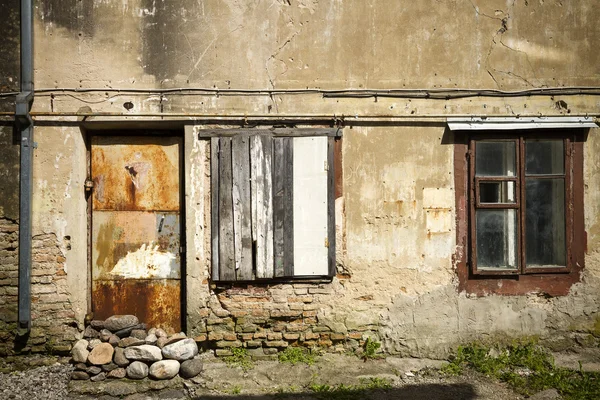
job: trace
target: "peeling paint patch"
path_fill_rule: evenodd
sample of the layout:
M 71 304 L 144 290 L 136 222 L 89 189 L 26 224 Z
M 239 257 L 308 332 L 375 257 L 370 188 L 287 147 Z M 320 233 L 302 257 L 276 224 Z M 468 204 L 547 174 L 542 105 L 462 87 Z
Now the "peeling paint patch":
M 112 275 L 124 278 L 140 279 L 161 278 L 165 278 L 169 276 L 171 271 L 171 263 L 176 257 L 173 253 L 160 251 L 158 245 L 154 245 L 151 241 L 149 244 L 144 244 L 137 250 L 133 252 L 128 252 L 126 256 L 120 259 L 110 273 Z

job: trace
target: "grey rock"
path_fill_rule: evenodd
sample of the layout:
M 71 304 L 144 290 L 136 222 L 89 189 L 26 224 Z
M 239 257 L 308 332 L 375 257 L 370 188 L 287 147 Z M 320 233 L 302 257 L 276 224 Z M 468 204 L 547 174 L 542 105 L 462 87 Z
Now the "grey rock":
M 556 389 L 549 389 L 542 391 L 535 394 L 529 397 L 530 400 L 557 400 L 562 399 L 562 397 L 558 392 Z
M 108 342 L 110 344 L 114 347 L 116 347 L 118 344 L 120 340 L 120 338 L 116 335 L 112 334 L 109 339 Z
M 87 368 L 86 371 L 89 375 L 96 375 L 103 371 L 102 370 L 100 367 L 95 366 L 91 366 Z
M 85 363 L 89 355 L 89 351 L 86 349 L 89 343 L 87 340 L 81 339 L 76 342 L 71 351 L 72 358 L 74 362 L 79 363 Z
M 74 366 L 75 370 L 79 370 L 84 371 L 88 368 L 87 364 L 86 364 L 82 362 L 78 363 Z
M 120 381 L 112 382 L 106 386 L 104 390 L 107 395 L 112 396 L 110 399 L 118 398 L 122 398 L 125 396 L 131 395 L 135 393 L 139 390 L 139 384 L 134 382 Z
M 183 361 L 188 360 L 192 358 L 198 354 L 198 347 L 196 343 L 193 339 L 184 339 L 174 343 L 165 345 L 162 349 L 162 354 L 164 358 L 169 359 L 174 359 L 179 361 Z
M 147 365 L 146 364 L 139 361 L 134 361 L 126 368 L 127 377 L 131 379 L 142 379 L 148 376 L 148 372 L 149 370 Z
M 145 343 L 147 344 L 154 345 L 156 344 L 158 339 L 156 335 L 153 333 L 148 335 L 147 335 L 145 339 Z
M 86 338 L 98 338 L 99 336 L 99 332 L 90 326 L 87 326 L 84 331 L 83 333 L 83 337 Z
M 90 326 L 94 329 L 98 331 L 104 329 L 104 321 L 102 320 L 93 320 L 90 322 Z
M 165 342 L 165 346 L 179 341 L 187 338 L 186 334 L 182 332 L 180 332 L 169 337 L 166 343 Z
M 107 373 L 107 378 L 116 379 L 120 379 L 125 377 L 126 375 L 126 370 L 123 368 L 117 368 Z
M 127 366 L 130 362 L 125 356 L 124 353 L 124 349 L 122 348 L 117 347 L 116 349 L 115 347 L 115 351 L 113 359 L 115 364 L 121 367 Z
M 104 342 L 108 342 L 112 334 L 109 330 L 105 329 L 102 329 L 99 333 L 99 339 Z
M 149 374 L 152 378 L 161 380 L 166 379 L 170 379 L 177 375 L 179 371 L 180 367 L 180 363 L 175 360 L 165 360 L 161 361 L 158 361 L 152 364 L 149 369 Z
M 75 371 L 71 373 L 71 379 L 74 380 L 87 380 L 90 378 L 88 374 L 84 371 Z
M 121 338 L 123 338 L 129 336 L 133 330 L 145 330 L 146 326 L 145 324 L 140 324 L 122 329 L 118 331 L 114 332 L 114 334 Z
M 181 377 L 188 379 L 195 377 L 201 373 L 203 369 L 203 361 L 199 359 L 192 359 L 182 362 L 181 364 L 179 373 Z
M 119 367 L 118 365 L 113 362 L 110 363 L 102 365 L 102 370 L 105 372 L 109 372 Z
M 133 346 L 137 346 L 141 345 L 146 344 L 145 340 L 141 340 L 137 338 L 133 337 L 125 337 L 119 341 L 118 346 L 119 347 L 123 348 Z
M 156 346 L 157 346 L 161 348 L 165 346 L 168 340 L 168 338 L 166 337 L 158 337 L 156 344 Z
M 104 321 L 104 328 L 112 332 L 116 332 L 139 324 L 139 321 L 137 317 L 133 315 L 115 315 L 110 317 Z
M 93 382 L 97 382 L 106 380 L 106 373 L 102 372 L 90 378 L 91 381 Z
M 89 340 L 88 349 L 89 350 L 91 351 L 92 350 L 99 344 L 103 342 L 101 340 L 96 338 L 97 339 L 93 339 Z
M 158 328 L 157 328 L 154 333 L 158 338 L 164 337 L 168 337 L 167 333 L 162 329 Z
M 148 335 L 152 335 L 156 333 L 157 328 L 153 327 L 149 329 L 147 333 Z
M 113 347 L 108 343 L 101 343 L 94 348 L 90 353 L 88 357 L 88 361 L 92 364 L 97 365 L 107 364 L 111 362 L 113 357 L 114 351 Z
M 133 329 L 130 334 L 131 337 L 136 338 L 144 341 L 147 335 L 146 330 L 142 329 Z
M 126 348 L 124 352 L 125 357 L 129 360 L 136 361 L 154 362 L 157 361 L 162 360 L 162 355 L 161 351 L 158 347 L 150 345 L 142 345 L 138 346 L 134 346 Z

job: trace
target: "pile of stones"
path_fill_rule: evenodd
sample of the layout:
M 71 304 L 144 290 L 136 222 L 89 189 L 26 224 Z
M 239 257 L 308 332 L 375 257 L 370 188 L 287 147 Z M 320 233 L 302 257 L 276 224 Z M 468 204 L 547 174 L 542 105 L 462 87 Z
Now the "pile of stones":
M 182 332 L 169 336 L 164 330 L 155 328 L 147 329 L 146 324 L 140 324 L 138 318 L 132 315 L 114 315 L 103 321 L 97 320 L 92 320 L 85 330 L 83 335 L 84 339 L 78 340 L 70 351 L 75 368 L 70 379 L 79 380 L 89 380 L 97 382 L 109 379 L 119 379 L 126 378 L 139 380 L 148 377 L 159 380 L 170 379 L 179 374 L 183 378 L 188 379 L 196 376 L 202 371 L 203 363 L 198 357 L 198 347 L 195 341 L 188 337 Z

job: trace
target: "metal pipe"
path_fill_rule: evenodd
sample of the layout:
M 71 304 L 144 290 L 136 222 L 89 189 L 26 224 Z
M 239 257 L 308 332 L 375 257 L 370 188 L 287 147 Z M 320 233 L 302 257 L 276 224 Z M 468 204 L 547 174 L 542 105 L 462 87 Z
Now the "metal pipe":
M 16 96 L 15 126 L 20 132 L 20 198 L 19 221 L 19 252 L 18 321 L 17 334 L 22 335 L 27 334 L 31 328 L 31 275 L 32 253 L 32 226 L 31 215 L 33 155 L 33 122 L 30 112 L 34 97 L 33 66 L 33 9 L 32 0 L 21 0 L 20 11 L 20 56 L 21 60 L 20 65 L 21 74 L 20 81 L 21 92 Z

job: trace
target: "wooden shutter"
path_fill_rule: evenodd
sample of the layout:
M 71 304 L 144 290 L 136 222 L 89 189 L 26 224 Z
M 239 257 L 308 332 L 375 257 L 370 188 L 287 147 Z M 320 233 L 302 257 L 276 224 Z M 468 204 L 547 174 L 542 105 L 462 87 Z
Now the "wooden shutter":
M 211 138 L 212 238 L 212 256 L 213 280 L 226 281 L 249 281 L 257 279 L 290 278 L 296 276 L 326 276 L 335 271 L 334 256 L 335 229 L 333 211 L 333 137 L 304 137 L 276 136 L 269 134 L 251 134 L 247 130 L 235 135 Z

